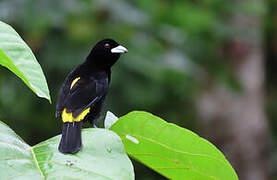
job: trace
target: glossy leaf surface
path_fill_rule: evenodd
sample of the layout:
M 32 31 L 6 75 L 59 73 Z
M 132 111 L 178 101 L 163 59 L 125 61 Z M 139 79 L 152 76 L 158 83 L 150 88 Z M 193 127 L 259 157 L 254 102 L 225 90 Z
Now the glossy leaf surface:
M 28 145 L 10 129 L 7 125 L 0 123 L 0 171 L 1 179 L 27 180 L 34 179 L 38 180 L 41 179 L 85 179 L 97 179 L 101 180 L 118 179 L 134 179 L 134 172 L 132 164 L 125 152 L 121 140 L 114 132 L 103 129 L 85 129 L 82 131 L 83 145 L 84 146 L 81 151 L 73 155 L 65 155 L 58 152 L 57 147 L 60 139 L 60 135 L 52 138 L 32 147 Z
M 214 179 L 221 180 L 237 180 L 238 178 L 232 167 L 221 152 L 216 147 L 206 140 L 200 137 L 196 134 L 188 130 L 167 122 L 158 117 L 146 112 L 134 111 L 122 117 L 114 124 L 109 128 L 121 136 L 125 149 L 130 156 L 170 179 L 193 179 L 197 180 L 201 179 L 210 180 Z
M 51 101 L 47 84 L 45 77 L 41 68 L 30 48 L 28 46 L 13 28 L 7 24 L 0 21 L 0 65 L 1 65 L 7 68 L 15 74 L 34 92 L 40 97 L 47 98 L 51 103 Z

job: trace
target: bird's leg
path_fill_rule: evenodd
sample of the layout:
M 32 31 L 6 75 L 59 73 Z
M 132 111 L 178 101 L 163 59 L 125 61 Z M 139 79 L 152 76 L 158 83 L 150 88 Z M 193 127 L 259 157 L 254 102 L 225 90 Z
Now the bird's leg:
M 97 125 L 96 127 L 94 120 L 95 122 L 95 119 L 93 115 L 91 115 L 89 121 L 89 123 L 93 126 L 91 127 L 97 128 Z

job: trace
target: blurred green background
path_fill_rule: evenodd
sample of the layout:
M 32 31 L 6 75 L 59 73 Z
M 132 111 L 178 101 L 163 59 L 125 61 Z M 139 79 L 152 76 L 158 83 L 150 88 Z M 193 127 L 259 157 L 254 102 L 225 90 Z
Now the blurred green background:
M 168 121 L 189 129 L 208 139 L 222 150 L 239 175 L 240 179 L 277 179 L 277 122 L 277 78 L 276 63 L 277 51 L 277 0 L 245 0 L 237 1 L 207 0 L 203 1 L 193 0 L 188 1 L 176 0 L 78 0 L 0 0 L 0 20 L 12 25 L 32 49 L 35 54 L 45 73 L 52 98 L 54 104 L 49 104 L 46 100 L 38 98 L 16 77 L 6 69 L 0 68 L 0 119 L 6 123 L 20 135 L 27 142 L 32 145 L 47 139 L 60 133 L 62 121 L 55 119 L 55 106 L 57 94 L 66 76 L 73 68 L 82 63 L 93 45 L 98 41 L 104 38 L 113 38 L 129 49 L 129 53 L 122 56 L 112 70 L 112 82 L 102 115 L 108 110 L 119 116 L 123 115 L 133 110 L 145 110 L 153 113 Z M 136 179 L 147 180 L 164 178 L 135 161 Z

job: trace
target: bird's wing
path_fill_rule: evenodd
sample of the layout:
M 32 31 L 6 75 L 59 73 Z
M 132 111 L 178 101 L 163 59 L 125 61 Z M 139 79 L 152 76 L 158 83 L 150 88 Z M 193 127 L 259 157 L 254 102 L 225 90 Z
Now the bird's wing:
M 75 118 L 80 115 L 83 111 L 89 107 L 93 106 L 96 103 L 107 93 L 108 85 L 108 77 L 104 77 L 100 79 L 96 79 L 92 77 L 88 78 L 85 78 L 79 77 L 77 78 L 72 80 L 72 83 L 66 83 L 71 85 L 68 87 L 63 87 L 69 89 L 68 93 L 67 93 L 63 99 L 62 106 L 60 109 L 57 109 L 57 113 L 59 110 L 59 115 L 66 107 L 66 113 L 72 113 L 73 117 Z
M 57 101 L 56 110 L 56 117 L 60 117 L 65 105 L 65 102 L 70 90 L 70 76 L 69 74 L 66 78 L 66 79 L 61 88 L 59 94 Z

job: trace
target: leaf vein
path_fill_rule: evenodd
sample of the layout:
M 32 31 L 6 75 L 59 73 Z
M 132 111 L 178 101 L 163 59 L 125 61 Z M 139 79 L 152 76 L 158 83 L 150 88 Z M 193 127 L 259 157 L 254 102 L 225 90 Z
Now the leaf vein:
M 143 136 L 132 134 L 132 136 L 139 138 L 141 138 L 147 141 L 149 141 L 153 143 L 155 143 L 164 147 L 165 148 L 166 148 L 172 151 L 177 153 L 186 154 L 194 156 L 201 156 L 213 159 L 218 161 L 224 165 L 225 167 L 226 165 L 226 164 L 223 160 L 219 159 L 216 158 L 205 154 L 199 154 L 186 152 L 175 149 L 172 148 L 165 144 L 159 142 L 153 139 L 148 138 Z
M 39 166 L 38 161 L 35 154 L 33 150 L 33 147 L 31 147 L 31 153 L 34 159 L 36 165 L 40 173 L 45 180 L 45 176 L 41 170 Z

